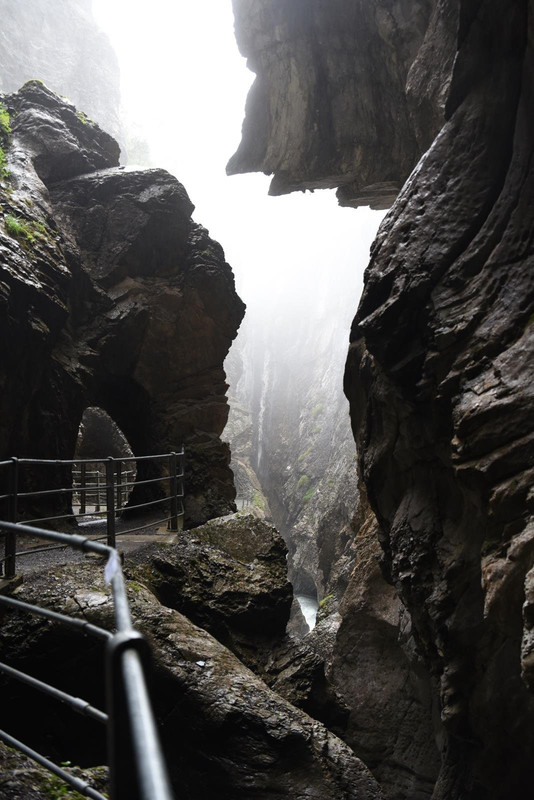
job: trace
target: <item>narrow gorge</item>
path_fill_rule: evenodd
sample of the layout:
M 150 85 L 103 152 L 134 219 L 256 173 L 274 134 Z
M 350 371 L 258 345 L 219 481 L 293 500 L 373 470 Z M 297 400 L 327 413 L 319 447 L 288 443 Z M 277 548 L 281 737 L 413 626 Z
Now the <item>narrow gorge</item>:
M 532 129 L 534 2 L 528 0 L 380 0 L 232 0 L 236 44 L 253 75 L 236 152 L 225 151 L 228 188 L 258 172 L 269 176 L 269 204 L 309 218 L 309 233 L 290 245 L 267 212 L 252 196 L 259 184 L 245 183 L 221 196 L 215 173 L 194 187 L 205 228 L 196 218 L 197 199 L 168 168 L 135 166 L 139 135 L 156 156 L 165 150 L 145 117 L 162 118 L 155 97 L 135 91 L 139 130 L 125 112 L 132 62 L 125 56 L 143 40 L 144 71 L 162 84 L 175 149 L 180 149 L 180 128 L 195 127 L 200 149 L 188 154 L 194 173 L 216 148 L 218 97 L 201 94 L 224 68 L 216 53 L 220 0 L 198 0 L 206 41 L 196 40 L 158 0 L 135 29 L 136 8 L 121 5 L 118 29 L 99 0 L 0 0 L 0 299 L 2 303 L 0 457 L 73 458 L 77 445 L 93 453 L 88 419 L 110 415 L 134 456 L 186 448 L 184 529 L 171 539 L 142 543 L 124 556 L 124 573 L 134 622 L 150 643 L 154 659 L 153 702 L 174 793 L 185 800 L 305 800 L 507 800 L 529 796 L 534 780 L 534 494 L 534 315 Z M 81 634 L 73 638 L 57 623 L 0 610 L 2 660 L 73 692 L 80 677 L 96 707 L 106 704 L 98 648 Z M 101 732 L 1 676 L 4 727 L 107 792 L 105 740 Z M 112 626 L 112 606 L 101 563 L 86 556 L 21 574 L 1 592 L 105 627 Z M 0 744 L 0 800 L 76 799 L 23 756 Z M 333 191 L 359 242 L 345 248 L 329 213 L 317 223 L 308 205 L 284 205 L 292 193 Z M 176 55 L 190 37 L 213 75 L 202 85 L 200 61 L 184 73 Z M 211 113 L 212 126 L 196 120 L 184 84 L 188 83 Z M 266 282 L 252 283 L 263 249 L 277 254 Z M 132 495 L 151 499 L 140 460 Z M 280 277 L 291 272 L 296 251 L 302 263 L 293 287 Z M 306 240 L 326 242 L 315 265 Z M 174 75 L 165 75 L 163 56 L 176 60 Z M 46 488 L 35 471 L 24 488 Z M 54 505 L 68 516 L 72 510 L 62 496 Z M 180 124 L 170 123 L 172 107 L 179 108 Z M 20 503 L 20 522 L 33 511 Z M 87 438 L 78 440 L 82 417 Z

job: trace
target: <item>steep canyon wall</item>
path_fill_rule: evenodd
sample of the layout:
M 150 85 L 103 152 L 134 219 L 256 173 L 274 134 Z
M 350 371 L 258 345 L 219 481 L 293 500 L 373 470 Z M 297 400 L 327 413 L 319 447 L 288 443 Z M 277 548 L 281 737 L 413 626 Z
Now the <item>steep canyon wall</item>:
M 81 415 L 88 406 L 102 407 L 118 423 L 136 455 L 173 451 L 184 441 L 187 451 L 187 524 L 192 525 L 231 510 L 235 494 L 227 447 L 219 440 L 228 412 L 223 362 L 245 311 L 235 292 L 233 276 L 220 245 L 210 239 L 205 229 L 191 220 L 193 207 L 183 186 L 166 171 L 129 169 L 118 166 L 119 144 L 81 113 L 35 80 L 14 94 L 1 97 L 12 128 L 3 138 L 6 161 L 0 185 L 2 212 L 0 228 L 2 327 L 0 450 L 3 458 L 11 456 L 73 458 Z
M 343 619 L 334 652 L 334 668 L 355 710 L 352 744 L 363 751 L 392 797 L 479 798 L 498 800 L 527 794 L 532 783 L 534 701 L 528 687 L 532 682 L 532 599 L 533 535 L 531 486 L 533 457 L 532 348 L 534 300 L 532 257 L 533 181 L 532 177 L 533 7 L 527 0 L 513 0 L 504 8 L 493 0 L 440 0 L 434 3 L 352 2 L 319 3 L 234 0 L 238 40 L 257 79 L 249 97 L 241 147 L 230 163 L 230 171 L 261 170 L 274 174 L 272 193 L 319 186 L 339 186 L 341 202 L 388 204 L 406 182 L 381 228 L 372 251 L 363 297 L 353 326 L 345 383 L 360 460 L 360 471 L 374 513 L 389 586 L 364 565 L 374 546 L 363 541 L 342 609 Z M 383 730 L 371 717 L 378 693 L 390 693 L 383 707 Z M 397 672 L 397 690 L 389 680 L 404 659 L 405 679 Z M 364 659 L 353 648 L 367 642 Z M 395 647 L 400 658 L 387 666 Z M 375 672 L 385 669 L 382 688 Z
M 0 18 L 2 22 L 0 54 L 0 93 L 16 92 L 27 80 L 40 79 L 52 90 L 68 99 L 122 144 L 124 136 L 120 115 L 120 75 L 117 57 L 106 35 L 96 24 L 92 12 L 92 0 L 33 0 L 14 3 L 9 0 L 0 0 Z

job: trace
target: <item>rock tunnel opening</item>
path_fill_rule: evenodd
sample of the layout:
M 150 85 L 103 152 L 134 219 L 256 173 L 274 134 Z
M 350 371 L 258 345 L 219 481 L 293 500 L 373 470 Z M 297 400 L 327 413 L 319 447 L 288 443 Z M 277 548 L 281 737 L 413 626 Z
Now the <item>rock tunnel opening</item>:
M 111 457 L 121 462 L 121 478 L 124 486 L 119 499 L 121 505 L 126 506 L 132 493 L 137 475 L 136 461 L 120 461 L 120 459 L 134 459 L 134 453 L 124 433 L 110 415 L 102 408 L 95 406 L 85 408 L 79 427 L 74 455 L 74 459 L 81 462 L 73 471 L 73 487 L 75 488 L 73 508 L 81 514 L 99 513 L 106 508 L 106 495 L 105 490 L 106 480 L 105 459 Z

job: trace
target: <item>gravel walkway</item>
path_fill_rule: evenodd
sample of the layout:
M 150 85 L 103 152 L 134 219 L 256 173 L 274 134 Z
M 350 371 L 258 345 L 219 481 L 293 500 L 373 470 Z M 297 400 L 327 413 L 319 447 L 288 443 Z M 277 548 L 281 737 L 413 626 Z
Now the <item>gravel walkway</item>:
M 17 557 L 16 568 L 17 573 L 27 575 L 37 571 L 41 571 L 64 564 L 80 562 L 88 558 L 94 558 L 93 554 L 88 554 L 65 547 L 54 549 L 40 550 L 48 544 L 37 538 L 24 537 L 19 537 L 17 544 L 17 553 L 26 553 Z M 124 536 L 117 535 L 117 549 L 126 555 L 142 547 L 148 542 L 156 541 L 169 542 L 177 533 L 168 531 L 164 525 L 155 525 L 144 517 L 143 520 L 116 520 L 116 533 L 147 524 L 145 529 L 131 533 L 125 533 Z M 96 539 L 100 539 L 105 543 L 106 529 L 106 521 L 101 519 L 97 519 L 84 522 L 70 532 Z M 29 553 L 37 549 L 42 551 L 34 554 Z

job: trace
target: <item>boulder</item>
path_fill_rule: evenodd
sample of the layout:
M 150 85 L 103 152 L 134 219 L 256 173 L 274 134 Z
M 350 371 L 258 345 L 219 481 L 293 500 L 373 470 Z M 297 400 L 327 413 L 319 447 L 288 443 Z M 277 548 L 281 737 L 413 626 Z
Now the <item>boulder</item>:
M 371 774 L 353 752 L 328 730 L 273 692 L 226 648 L 178 612 L 160 605 L 152 593 L 139 583 L 130 581 L 127 586 L 135 625 L 150 638 L 154 656 L 153 698 L 171 775 L 177 794 L 196 800 L 215 793 L 225 800 L 244 800 L 294 797 L 327 800 L 381 800 L 382 794 Z M 81 682 L 90 699 L 102 694 L 101 651 L 100 647 L 73 647 L 75 636 L 54 624 L 33 618 L 8 617 L 4 614 L 0 636 L 4 657 L 15 666 L 30 669 L 35 676 L 53 675 L 54 682 L 68 687 Z M 65 567 L 39 575 L 16 592 L 19 598 L 31 602 L 37 600 L 49 607 L 79 616 L 104 627 L 113 627 L 111 596 L 103 581 L 103 568 L 91 558 L 85 564 Z M 76 724 L 48 726 L 48 753 L 53 748 L 62 754 L 84 749 L 85 740 Z M 22 703 L 18 686 L 4 709 L 5 726 L 14 729 L 20 722 Z M 34 744 L 42 744 L 40 730 L 25 732 Z M 46 714 L 46 699 L 43 708 L 32 707 Z
M 202 526 L 182 532 L 174 544 L 151 544 L 130 557 L 126 569 L 129 577 L 147 586 L 165 606 L 176 609 L 210 633 L 242 658 L 249 666 L 258 668 L 258 648 L 268 650 L 284 637 L 293 598 L 291 585 L 287 579 L 287 550 L 281 537 L 274 528 L 251 515 L 236 515 L 226 520 L 213 520 Z

